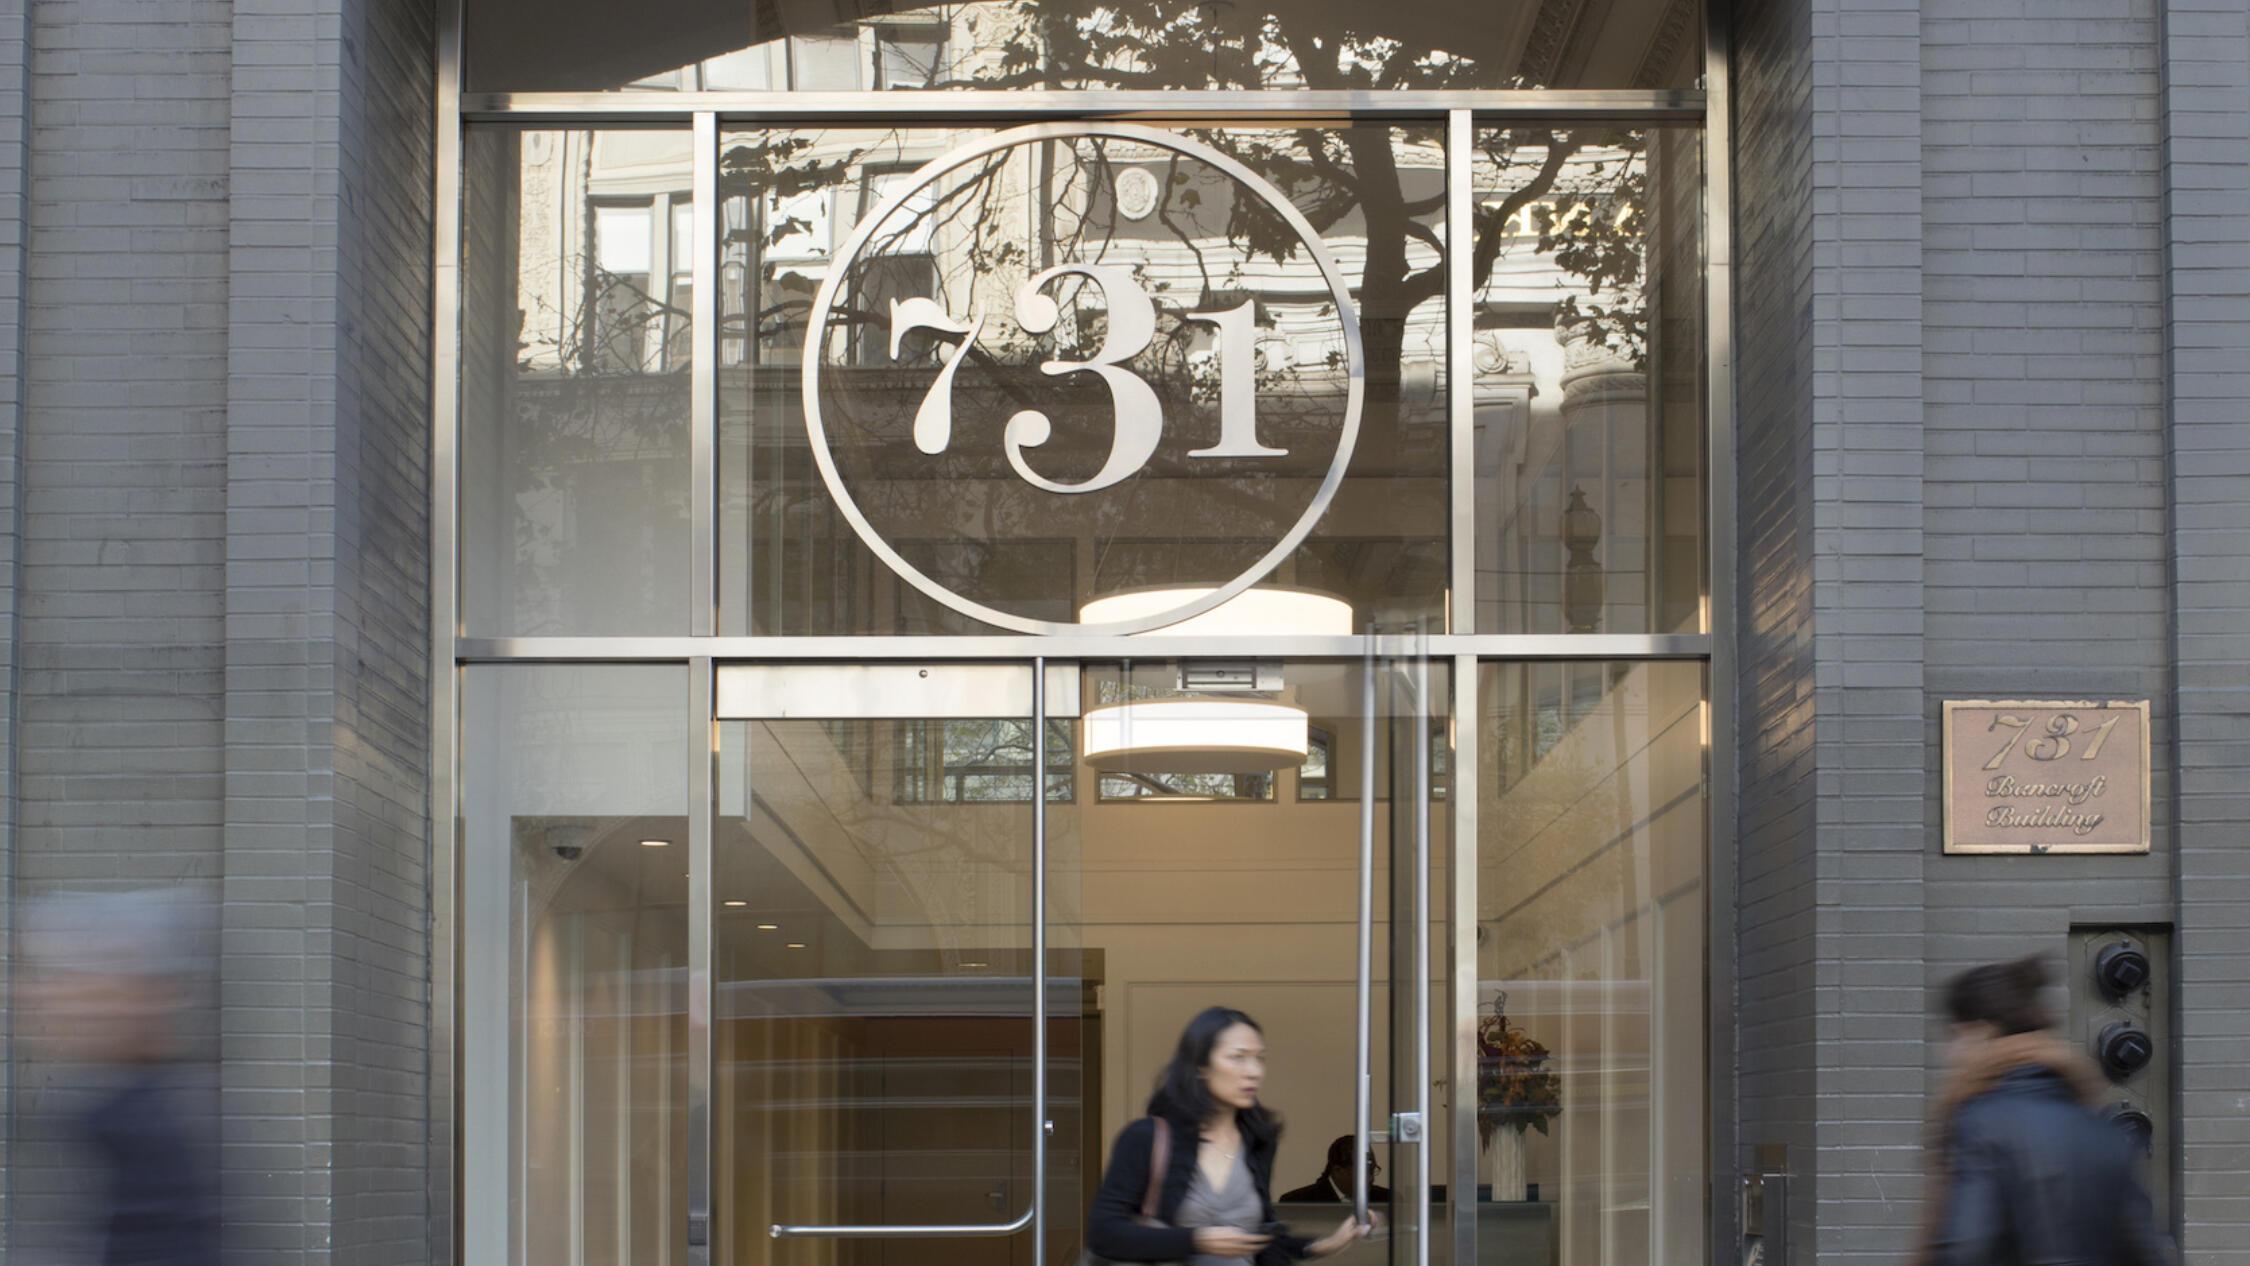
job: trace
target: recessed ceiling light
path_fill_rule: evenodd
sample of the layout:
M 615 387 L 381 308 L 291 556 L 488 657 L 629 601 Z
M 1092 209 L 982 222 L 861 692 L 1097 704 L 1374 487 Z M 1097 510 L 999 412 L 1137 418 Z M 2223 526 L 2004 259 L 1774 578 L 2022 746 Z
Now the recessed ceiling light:
M 964 968 L 987 968 L 989 963 L 978 961 L 976 962 L 964 962 L 959 965 Z
M 778 930 L 778 925 L 767 923 L 756 924 L 757 930 Z
M 639 842 L 641 847 L 648 848 L 655 848 L 668 847 L 671 841 L 663 839 L 644 839 Z
M 743 900 L 725 900 L 722 904 L 727 907 L 745 907 L 748 903 Z
M 793 949 L 803 949 L 807 947 L 805 943 L 797 942 L 789 942 L 785 947 Z

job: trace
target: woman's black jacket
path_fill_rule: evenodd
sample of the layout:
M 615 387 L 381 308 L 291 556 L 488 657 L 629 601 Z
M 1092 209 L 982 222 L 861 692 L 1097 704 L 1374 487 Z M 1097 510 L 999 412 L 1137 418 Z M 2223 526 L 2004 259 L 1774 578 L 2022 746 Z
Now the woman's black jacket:
M 2061 1077 L 2039 1065 L 2016 1068 L 1960 1108 L 1952 1123 L 1950 1174 L 1933 1258 L 1937 1266 L 2168 1266 L 2175 1258 L 2154 1224 L 2149 1198 L 2139 1180 L 2137 1155 L 2123 1131 L 2084 1108 Z
M 1143 1117 L 1126 1125 L 1117 1138 L 1087 1218 L 1086 1245 L 1097 1256 L 1119 1262 L 1181 1262 L 1194 1255 L 1193 1230 L 1172 1225 L 1195 1171 L 1200 1132 L 1196 1124 L 1170 1120 L 1171 1147 L 1167 1172 L 1163 1175 L 1157 1209 L 1162 1226 L 1147 1226 L 1138 1221 L 1148 1184 L 1155 1129 L 1153 1118 Z M 1241 1133 L 1248 1147 L 1245 1159 L 1259 1196 L 1265 1221 L 1274 1220 L 1270 1185 L 1275 1139 L 1257 1140 L 1246 1126 Z M 1280 1266 L 1304 1258 L 1309 1240 L 1287 1235 L 1276 1237 L 1256 1258 L 1257 1266 Z

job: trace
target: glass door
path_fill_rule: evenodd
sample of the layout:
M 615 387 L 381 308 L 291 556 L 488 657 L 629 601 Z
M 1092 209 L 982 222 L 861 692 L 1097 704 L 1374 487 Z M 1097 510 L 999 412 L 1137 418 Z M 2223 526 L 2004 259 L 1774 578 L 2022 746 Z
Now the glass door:
M 1417 660 L 1220 662 L 1159 658 L 1126 662 L 727 666 L 718 669 L 714 842 L 712 1161 L 715 1259 L 742 1263 L 1063 1266 L 1079 1256 L 1085 1211 L 1117 1131 L 1139 1115 L 1187 1020 L 1210 1006 L 1241 1010 L 1262 1026 L 1270 1057 L 1260 1098 L 1285 1120 L 1270 1172 L 1278 1216 L 1307 1239 L 1331 1233 L 1364 1197 L 1380 1229 L 1344 1260 L 1421 1263 L 1430 1219 L 1422 1188 L 1443 1183 L 1444 1111 L 1431 1095 L 1430 1052 L 1446 1050 L 1429 1004 L 1443 986 L 1429 915 L 1444 879 L 1429 832 L 1444 794 L 1447 685 Z
M 1042 740 L 1040 687 L 1031 664 L 1020 663 L 731 666 L 718 670 L 714 842 L 712 1157 L 716 1260 L 827 1266 L 1034 1266 L 1062 1250 L 1037 1213 L 1047 1180 L 1070 1175 L 1074 1086 L 1047 1082 L 1076 1057 L 1075 1000 L 1038 986 L 1077 974 L 1048 949 L 1042 917 L 1043 827 L 1035 808 L 1041 795 L 1067 794 L 1072 775 L 1065 747 Z M 1050 673 L 1056 715 L 1073 714 L 1074 676 Z

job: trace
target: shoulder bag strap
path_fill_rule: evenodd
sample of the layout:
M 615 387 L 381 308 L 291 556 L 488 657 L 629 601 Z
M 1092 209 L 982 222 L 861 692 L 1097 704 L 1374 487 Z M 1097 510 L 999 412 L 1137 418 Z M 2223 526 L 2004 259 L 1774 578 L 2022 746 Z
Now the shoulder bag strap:
M 1163 1179 L 1168 1172 L 1171 1140 L 1168 1121 L 1159 1116 L 1153 1117 L 1154 1133 L 1151 1152 L 1149 1177 L 1140 1212 L 1143 1219 L 1151 1221 L 1156 1220 Z

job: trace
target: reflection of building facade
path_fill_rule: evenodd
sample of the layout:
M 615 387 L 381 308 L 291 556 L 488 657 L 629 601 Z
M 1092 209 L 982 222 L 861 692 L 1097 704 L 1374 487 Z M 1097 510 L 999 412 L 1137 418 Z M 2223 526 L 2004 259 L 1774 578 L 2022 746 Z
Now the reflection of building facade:
M 1057 1266 L 1078 1256 L 1089 1187 L 1188 1013 L 1225 1002 L 1266 1023 L 1283 1188 L 1311 1182 L 1334 1138 L 1377 1153 L 1391 1231 L 1342 1266 L 1624 1266 L 1903 1253 L 1917 1214 L 1936 984 L 1968 963 L 2045 952 L 2074 1041 L 2130 1020 L 2160 1054 L 2113 1081 L 2123 1117 L 2141 1112 L 2160 1218 L 2202 1263 L 2238 1257 L 2235 958 L 2250 920 L 2231 841 L 2246 620 L 2240 541 L 2245 193 L 2242 0 L 2065 25 L 1930 5 L 1899 15 L 1655 0 L 1518 4 L 1009 0 L 951 4 L 356 0 L 322 16 L 203 6 L 157 28 L 44 5 L 2 35 L 0 186 L 20 207 L 0 368 L 9 449 L 8 927 L 55 891 L 168 885 L 208 902 L 220 937 L 193 962 L 184 1069 L 202 1087 L 242 1257 L 583 1266 Z M 2068 701 L 2147 701 L 2147 853 L 1953 856 L 1943 703 L 1994 699 L 1994 788 L 2095 747 Z M 32 1261 L 73 1248 L 92 1171 L 52 1139 L 84 1083 L 21 1004 L 8 1010 L 5 1241 Z M 2121 943 L 2153 956 L 2151 984 L 2103 994 L 2088 966 Z

